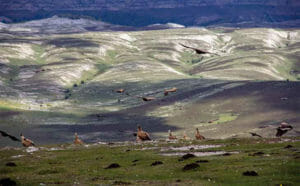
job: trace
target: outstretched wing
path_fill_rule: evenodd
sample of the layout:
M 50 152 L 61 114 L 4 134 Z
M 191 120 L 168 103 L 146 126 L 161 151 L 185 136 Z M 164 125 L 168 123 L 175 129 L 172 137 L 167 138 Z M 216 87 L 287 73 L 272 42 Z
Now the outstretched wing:
M 205 54 L 207 53 L 214 54 L 207 51 L 200 49 L 188 46 L 181 43 L 179 43 L 180 45 L 186 48 L 192 49 L 193 50 L 198 54 Z
M 144 137 L 145 135 L 145 140 L 151 140 L 149 135 L 146 131 L 145 133 Z
M 276 137 L 280 137 L 289 131 L 287 130 L 282 130 L 279 128 L 277 128 L 277 130 Z
M 1 135 L 4 137 L 9 137 L 11 140 L 16 141 L 20 141 L 20 139 L 5 132 L 0 130 Z
M 257 136 L 261 138 L 262 138 L 262 136 L 258 134 L 251 132 L 249 133 L 253 136 Z

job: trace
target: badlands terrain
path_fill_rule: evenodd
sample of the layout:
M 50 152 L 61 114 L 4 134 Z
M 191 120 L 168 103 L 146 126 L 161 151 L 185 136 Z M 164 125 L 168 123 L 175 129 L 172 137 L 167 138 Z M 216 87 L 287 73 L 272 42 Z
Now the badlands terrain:
M 103 141 L 133 141 L 137 125 L 141 125 L 155 139 L 165 139 L 170 128 L 176 136 L 182 136 L 184 130 L 192 138 L 196 127 L 206 138 L 217 139 L 236 137 L 251 137 L 250 132 L 254 132 L 264 137 L 275 137 L 276 129 L 281 122 L 287 122 L 295 128 L 285 136 L 299 136 L 300 78 L 300 29 L 292 29 L 251 28 L 247 29 L 217 28 L 208 29 L 195 27 L 148 31 L 121 31 L 129 28 L 101 23 L 87 23 L 83 20 L 68 20 L 64 18 L 53 17 L 49 19 L 16 24 L 0 24 L 0 129 L 16 136 L 21 132 L 39 144 L 52 144 L 72 142 L 74 131 L 87 143 Z M 21 146 L 17 143 L 3 137 L 0 142 L 0 146 Z M 164 90 L 177 87 L 177 92 L 172 92 L 165 96 Z M 210 52 L 205 54 L 197 54 L 195 48 Z M 150 101 L 143 101 L 143 97 L 156 98 Z M 118 89 L 124 89 L 124 93 L 117 93 Z M 174 23 L 168 25 L 174 28 Z

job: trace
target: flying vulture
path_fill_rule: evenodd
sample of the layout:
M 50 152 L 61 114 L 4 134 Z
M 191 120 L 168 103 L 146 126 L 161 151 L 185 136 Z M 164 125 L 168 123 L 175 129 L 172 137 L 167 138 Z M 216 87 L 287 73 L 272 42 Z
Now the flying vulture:
M 177 88 L 176 87 L 172 87 L 174 88 L 164 90 L 164 95 L 166 96 L 171 92 L 176 92 L 177 90 Z
M 115 90 L 115 92 L 120 93 L 122 93 L 126 90 L 122 88 L 120 89 Z
M 258 134 L 251 132 L 249 133 L 253 136 L 256 136 L 262 138 L 262 136 Z
M 0 134 L 4 137 L 9 137 L 11 140 L 16 141 L 22 141 L 16 137 L 9 134 L 5 132 L 0 130 Z
M 197 54 L 215 54 L 204 50 L 192 47 L 190 47 L 181 43 L 179 43 L 180 45 L 186 48 L 194 50 Z
M 157 99 L 154 97 L 142 97 L 143 101 L 151 101 Z

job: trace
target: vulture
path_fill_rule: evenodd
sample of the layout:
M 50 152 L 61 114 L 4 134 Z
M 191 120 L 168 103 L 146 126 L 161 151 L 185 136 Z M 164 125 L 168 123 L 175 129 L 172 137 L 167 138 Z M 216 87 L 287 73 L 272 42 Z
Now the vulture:
M 168 130 L 169 135 L 168 139 L 170 140 L 174 140 L 178 138 L 177 137 L 172 135 L 171 130 Z
M 154 97 L 142 97 L 143 101 L 151 101 L 157 99 Z
M 251 132 L 249 133 L 253 136 L 256 136 L 262 138 L 262 136 L 258 134 Z
M 286 122 L 282 122 L 278 128 L 277 129 L 276 137 L 280 137 L 289 131 L 293 129 L 293 127 L 287 123 Z
M 201 140 L 205 139 L 205 137 L 201 135 L 198 128 L 196 128 L 196 132 L 195 136 L 196 140 Z
M 200 49 L 192 47 L 187 46 L 183 44 L 179 43 L 180 45 L 186 48 L 194 50 L 197 54 L 214 54 L 207 51 Z
M 16 141 L 22 141 L 16 137 L 9 134 L 5 132 L 0 130 L 0 134 L 4 137 L 9 137 L 11 140 Z
M 83 143 L 83 141 L 79 139 L 78 135 L 77 134 L 76 132 L 74 135 L 75 136 L 74 143 L 76 145 L 82 145 Z
M 21 132 L 20 137 L 21 135 L 21 141 L 23 146 L 26 147 L 35 146 L 34 142 L 29 139 L 25 138 Z
M 184 131 L 183 134 L 183 140 L 190 140 L 190 138 L 186 135 L 186 131 Z
M 138 126 L 137 136 L 136 140 L 138 141 L 142 141 L 151 140 L 149 134 L 146 132 L 142 130 L 141 126 Z
M 177 88 L 173 87 L 174 88 L 164 90 L 164 94 L 166 97 L 169 93 L 170 92 L 176 92 L 177 90 Z
M 124 89 L 120 88 L 122 89 L 118 89 L 114 91 L 118 93 L 122 93 L 126 90 Z

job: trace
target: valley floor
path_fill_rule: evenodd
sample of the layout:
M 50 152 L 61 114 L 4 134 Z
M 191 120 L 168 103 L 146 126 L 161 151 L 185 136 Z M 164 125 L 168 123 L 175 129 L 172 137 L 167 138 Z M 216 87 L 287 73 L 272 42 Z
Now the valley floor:
M 136 143 L 130 142 L 114 143 L 88 144 L 81 146 L 76 146 L 68 144 L 35 147 L 31 148 L 2 148 L 0 151 L 0 184 L 7 183 L 16 183 L 20 185 L 93 185 L 101 184 L 116 185 L 281 185 L 295 185 L 299 183 L 300 153 L 300 145 L 299 138 L 266 139 L 246 138 L 242 139 L 238 138 L 223 140 L 185 141 L 168 142 L 164 141 L 156 141 L 145 143 Z M 198 155 L 195 157 L 179 157 L 188 153 Z M 179 153 L 181 156 L 163 156 L 172 153 Z M 220 155 L 209 155 L 217 152 L 221 152 Z

